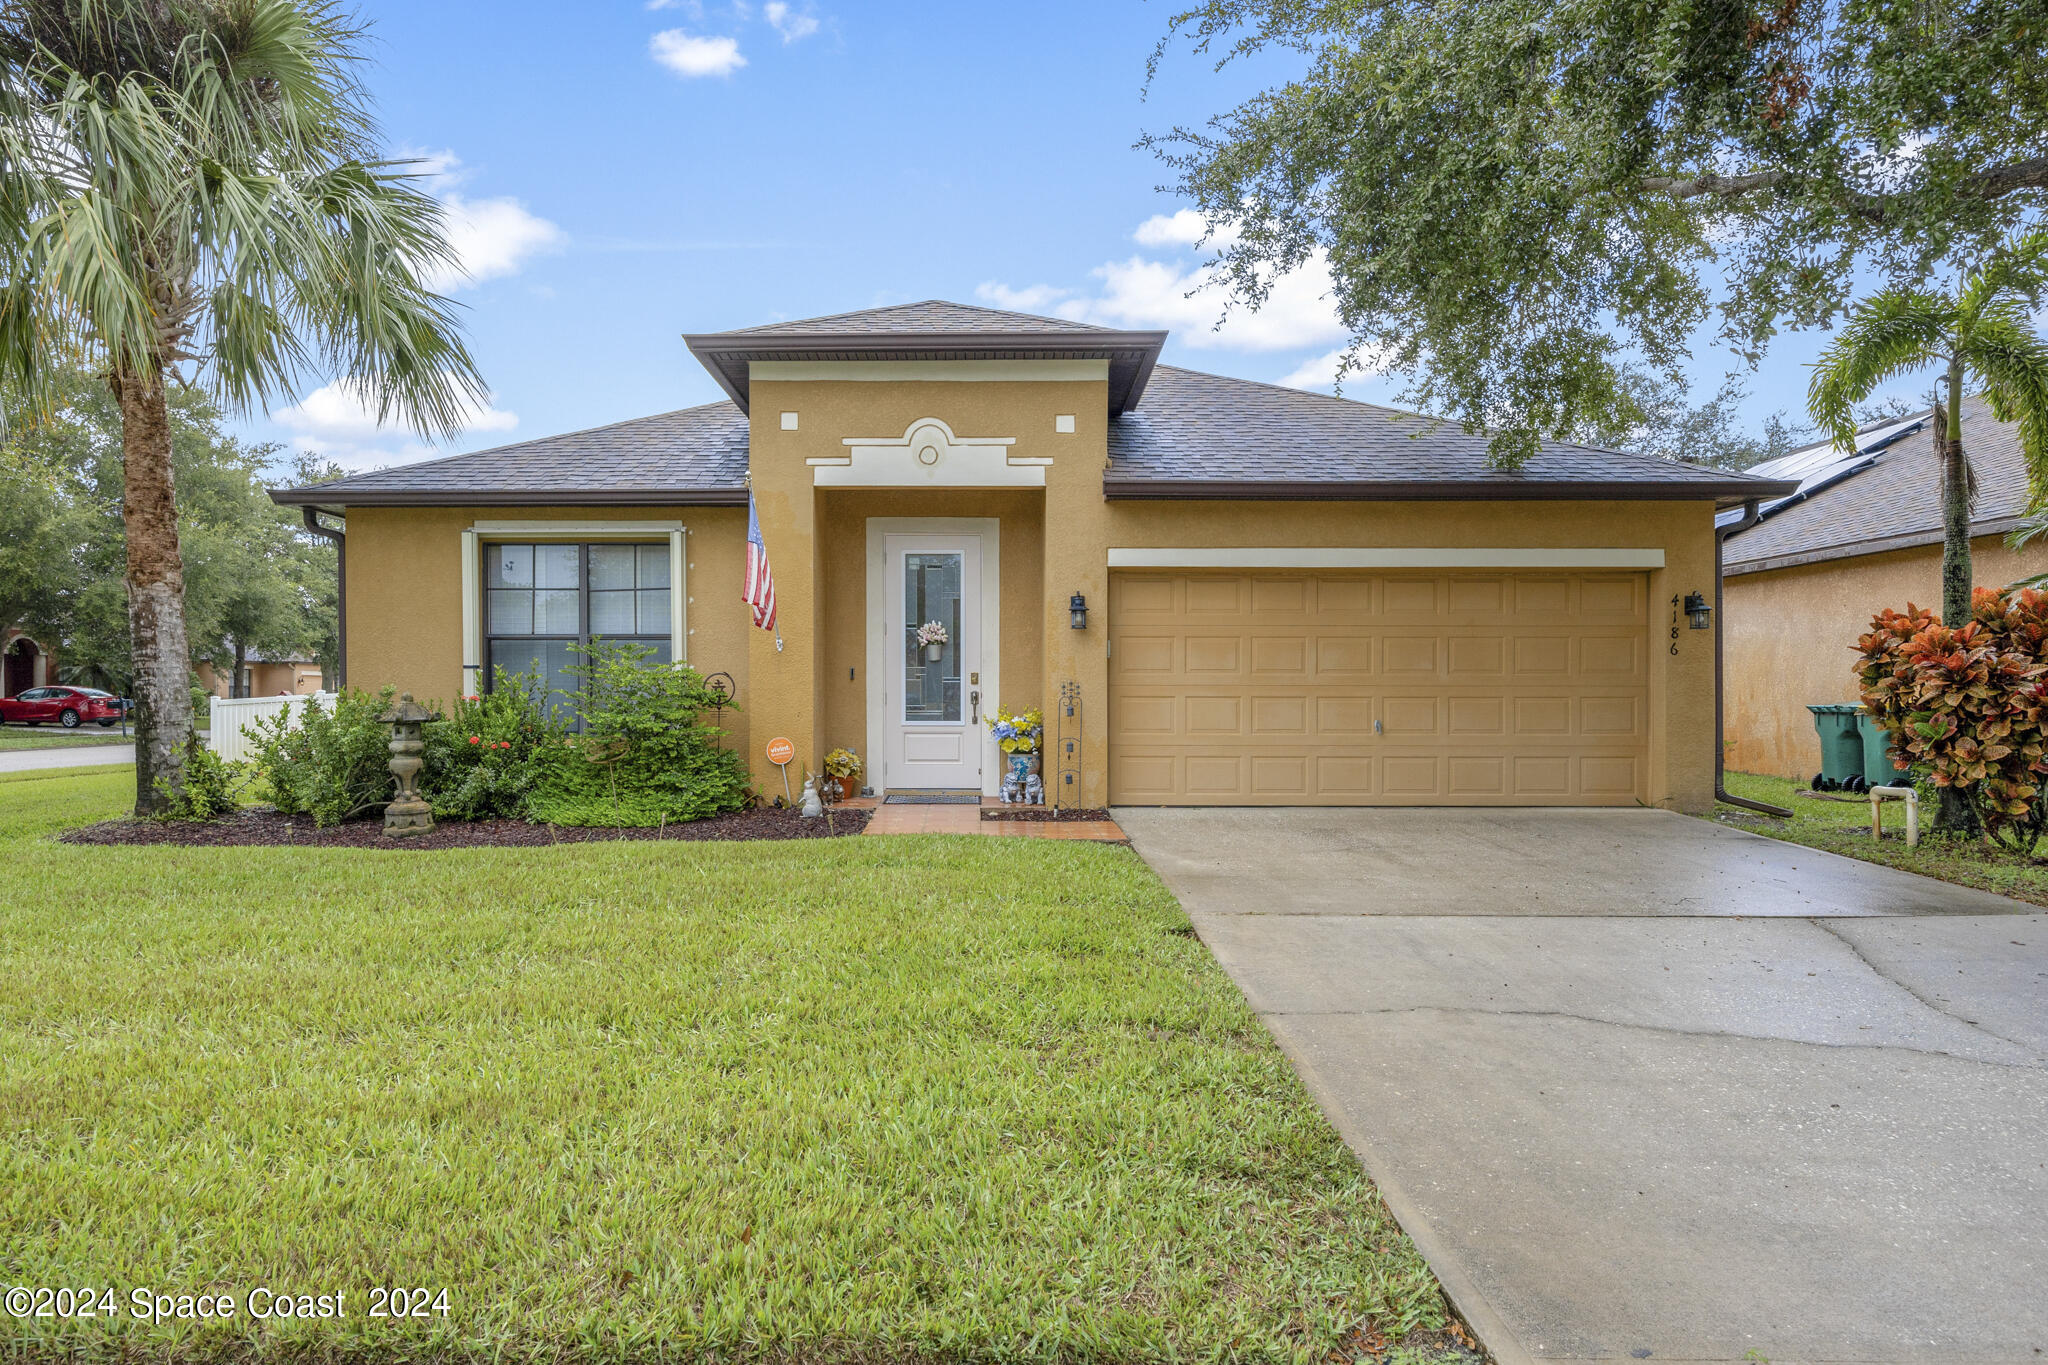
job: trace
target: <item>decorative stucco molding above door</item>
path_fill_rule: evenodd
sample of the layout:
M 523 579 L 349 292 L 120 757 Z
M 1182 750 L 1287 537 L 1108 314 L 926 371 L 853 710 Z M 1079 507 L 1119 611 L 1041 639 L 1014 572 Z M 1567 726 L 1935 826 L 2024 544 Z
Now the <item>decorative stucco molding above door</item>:
M 913 422 L 901 437 L 844 438 L 845 456 L 808 459 L 817 487 L 1043 487 L 1050 457 L 1023 457 L 1010 453 L 1015 437 L 958 437 L 944 420 L 930 416 Z

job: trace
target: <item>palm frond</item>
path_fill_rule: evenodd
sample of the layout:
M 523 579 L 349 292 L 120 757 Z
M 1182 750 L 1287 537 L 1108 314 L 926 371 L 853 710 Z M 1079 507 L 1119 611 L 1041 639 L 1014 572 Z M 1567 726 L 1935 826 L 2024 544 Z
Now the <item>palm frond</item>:
M 1954 320 L 1953 304 L 1932 293 L 1914 290 L 1885 290 L 1858 305 L 1814 366 L 1809 388 L 1809 411 L 1816 424 L 1829 431 L 1838 444 L 1849 446 L 1855 439 L 1854 408 L 1882 383 L 1946 357 L 1946 339 Z
M 1979 317 L 1969 339 L 1966 361 L 1982 382 L 1987 404 L 1997 421 L 2018 423 L 2020 447 L 2029 478 L 2029 511 L 2037 511 L 2048 505 L 2048 341 L 2032 329 L 2029 317 L 2017 300 L 2003 300 Z
M 2001 299 L 2020 297 L 2037 306 L 2044 286 L 2048 284 L 2048 226 L 2039 226 L 2012 236 L 1965 280 L 1957 298 L 1958 317 L 1965 331 Z
M 295 397 L 314 378 L 338 377 L 359 390 L 379 413 L 430 436 L 454 433 L 487 393 L 464 341 L 458 307 L 428 285 L 452 263 L 439 203 L 419 189 L 408 166 L 382 159 L 360 79 L 362 31 L 334 0 L 213 0 L 198 6 L 153 0 L 10 0 L 0 7 L 0 201 L 0 281 L 37 281 L 33 295 L 0 298 L 0 367 L 18 373 L 49 352 L 53 327 L 113 365 L 195 364 L 199 380 L 224 401 L 244 409 Z

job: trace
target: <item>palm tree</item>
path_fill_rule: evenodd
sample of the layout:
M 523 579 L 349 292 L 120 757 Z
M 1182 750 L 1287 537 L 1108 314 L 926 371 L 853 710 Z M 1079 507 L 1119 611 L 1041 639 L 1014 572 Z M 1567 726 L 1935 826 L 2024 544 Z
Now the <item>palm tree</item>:
M 1861 302 L 1816 364 L 1809 392 L 1809 413 L 1844 448 L 1854 447 L 1855 407 L 1886 381 L 1937 365 L 1943 367 L 1934 408 L 1934 440 L 1940 463 L 1943 510 L 1942 615 L 1945 625 L 1958 628 L 1970 619 L 1972 586 L 1970 518 L 1975 483 L 1961 437 L 1961 407 L 1967 385 L 1975 384 L 1999 422 L 2017 421 L 2036 508 L 2048 497 L 2048 341 L 2033 330 L 2031 317 L 2048 277 L 2048 228 L 2037 228 L 2013 238 L 1967 276 L 1953 299 L 1918 289 L 1888 289 Z
M 180 793 L 192 723 L 166 384 L 199 384 L 236 411 L 295 396 L 315 376 L 340 376 L 377 410 L 430 436 L 454 433 L 485 392 L 451 304 L 425 282 L 454 263 L 437 206 L 404 163 L 379 158 L 377 132 L 358 73 L 363 34 L 331 0 L 0 0 L 0 375 L 35 398 L 80 357 L 104 375 L 120 405 L 123 429 L 126 572 L 138 720 L 137 813 L 152 813 Z
M 1973 584 L 1970 521 L 1976 485 L 1961 435 L 1961 408 L 1967 384 L 1977 385 L 1997 421 L 2019 421 L 2021 451 L 2029 472 L 2032 507 L 2038 512 L 2048 500 L 2048 342 L 2033 329 L 2031 318 L 2048 275 L 2048 229 L 2037 228 L 2013 238 L 1967 276 L 1953 298 L 1918 289 L 1888 289 L 1860 303 L 1815 366 L 1809 392 L 1809 413 L 1845 449 L 1854 448 L 1854 407 L 1888 380 L 1938 365 L 1942 370 L 1933 411 L 1935 449 L 1939 459 L 1943 507 L 1942 620 L 1956 629 L 1970 621 Z M 1941 788 L 1936 829 L 1969 829 L 1977 823 L 1969 804 L 1953 788 Z

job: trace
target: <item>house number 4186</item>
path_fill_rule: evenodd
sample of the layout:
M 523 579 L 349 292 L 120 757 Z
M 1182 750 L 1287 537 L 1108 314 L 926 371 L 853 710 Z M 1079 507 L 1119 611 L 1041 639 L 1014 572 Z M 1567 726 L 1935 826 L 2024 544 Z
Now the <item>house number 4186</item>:
M 1674 594 L 1671 600 L 1672 607 L 1669 654 L 1676 656 L 1679 652 L 1678 642 L 1680 637 L 1681 620 L 1682 595 Z

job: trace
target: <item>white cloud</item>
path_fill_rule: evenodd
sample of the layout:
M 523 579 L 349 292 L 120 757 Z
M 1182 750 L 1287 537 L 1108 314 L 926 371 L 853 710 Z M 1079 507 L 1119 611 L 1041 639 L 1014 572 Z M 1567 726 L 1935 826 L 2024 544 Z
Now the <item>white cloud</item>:
M 1085 291 L 1042 284 L 1016 287 L 992 280 L 977 287 L 977 296 L 992 305 L 1116 327 L 1173 330 L 1177 341 L 1192 348 L 1277 351 L 1329 345 L 1349 338 L 1330 297 L 1333 285 L 1325 254 L 1316 251 L 1303 265 L 1278 280 L 1259 309 L 1237 306 L 1226 309 L 1227 295 L 1215 257 L 1191 259 L 1185 254 L 1166 251 L 1167 260 L 1143 254 L 1105 263 L 1091 272 L 1099 285 Z M 1204 232 L 1203 219 L 1191 209 L 1147 219 L 1133 234 L 1135 241 L 1154 248 L 1191 247 Z
M 680 29 L 670 29 L 655 33 L 650 40 L 649 50 L 654 59 L 674 72 L 687 78 L 710 76 L 728 76 L 735 70 L 748 64 L 740 53 L 737 40 L 730 37 L 705 37 L 691 35 Z
M 644 9 L 651 12 L 675 9 L 680 9 L 693 20 L 701 21 L 703 14 L 702 0 L 646 0 Z
M 519 272 L 531 257 L 562 247 L 568 239 L 557 225 L 530 212 L 518 199 L 510 197 L 470 198 L 457 191 L 472 175 L 452 149 L 400 148 L 398 157 L 416 163 L 409 169 L 423 179 L 426 191 L 441 199 L 445 214 L 444 230 L 460 266 L 441 270 L 429 277 L 428 286 L 439 292 L 447 292 Z
M 1291 372 L 1277 381 L 1281 386 L 1303 389 L 1322 389 L 1334 387 L 1346 353 L 1342 347 L 1324 354 L 1312 357 L 1302 362 Z
M 502 197 L 473 200 L 451 193 L 442 196 L 446 217 L 445 231 L 461 265 L 460 271 L 445 271 L 431 281 L 431 287 L 442 292 L 517 273 L 532 256 L 562 247 L 567 237 L 554 223 L 530 213 L 516 198 Z
M 403 426 L 380 425 L 373 407 L 364 400 L 359 389 L 345 381 L 336 381 L 312 391 L 299 403 L 275 413 L 273 419 L 290 433 L 291 441 L 354 470 L 411 462 L 444 452 L 425 445 Z M 517 415 L 488 403 L 480 410 L 471 412 L 464 426 L 464 434 L 510 432 L 519 424 Z
M 1194 209 L 1181 209 L 1170 215 L 1154 215 L 1142 222 L 1132 235 L 1134 241 L 1143 246 L 1155 248 L 1174 246 L 1192 247 L 1201 242 L 1208 231 L 1207 221 Z M 1211 247 L 1226 246 L 1235 241 L 1239 234 L 1226 224 L 1208 239 Z
M 785 44 L 794 42 L 816 33 L 820 25 L 818 19 L 809 13 L 795 14 L 786 0 L 772 0 L 764 6 L 763 15 L 769 24 L 782 38 Z

